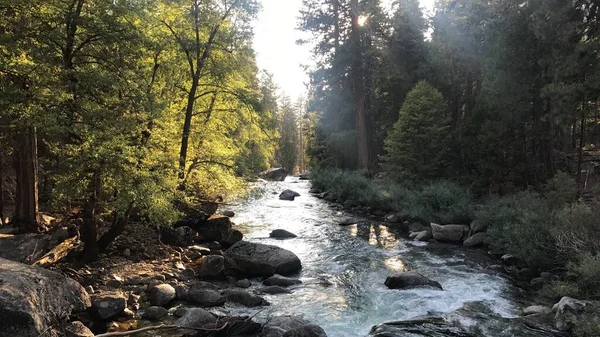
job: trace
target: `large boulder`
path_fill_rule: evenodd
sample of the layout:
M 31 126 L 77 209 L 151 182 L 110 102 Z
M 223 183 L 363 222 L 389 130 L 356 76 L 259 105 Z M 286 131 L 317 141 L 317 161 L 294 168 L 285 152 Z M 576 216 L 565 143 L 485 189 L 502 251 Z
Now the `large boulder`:
M 217 255 L 209 255 L 201 258 L 199 262 L 201 262 L 196 270 L 196 275 L 200 278 L 213 278 L 219 275 L 223 271 L 224 267 L 224 262 L 225 260 L 223 256 Z
M 401 272 L 389 276 L 386 278 L 385 283 L 386 286 L 391 289 L 401 289 L 424 288 L 435 288 L 443 290 L 442 286 L 437 282 L 433 281 L 418 273 L 414 272 Z
M 260 337 L 327 337 L 325 331 L 321 328 L 302 318 L 293 316 L 276 316 L 268 321 L 263 327 Z
M 84 311 L 92 305 L 88 294 L 80 284 L 73 280 L 55 272 L 7 260 L 0 258 L 0 337 L 30 336 L 37 337 L 49 332 L 53 327 L 59 327 L 66 323 L 72 313 Z
M 302 267 L 300 259 L 292 252 L 277 246 L 263 244 L 244 241 L 240 241 L 228 249 L 224 253 L 225 257 L 235 262 L 238 269 L 248 275 L 269 276 L 275 274 L 288 275 L 300 271 Z
M 187 296 L 187 300 L 192 303 L 204 307 L 208 307 L 221 306 L 225 304 L 226 298 L 217 291 L 217 290 L 202 286 L 200 283 L 197 283 L 189 290 Z
M 463 225 L 457 225 L 453 224 L 447 225 L 441 225 L 432 223 L 431 225 L 433 238 L 438 241 L 443 242 L 460 243 L 468 237 L 470 229 L 469 226 Z
M 275 181 L 284 181 L 288 174 L 288 173 L 285 169 L 281 168 L 272 168 L 267 170 L 260 173 L 259 172 L 259 177 L 266 180 Z
M 230 229 L 227 234 L 221 242 L 225 247 L 229 247 L 238 242 L 243 240 L 243 234 L 238 230 L 234 229 Z
M 199 235 L 201 236 L 204 241 L 216 241 L 221 242 L 228 238 L 229 233 L 232 228 L 232 223 L 229 217 L 224 216 L 220 215 L 212 215 L 206 222 L 201 224 L 197 227 Z
M 279 196 L 280 201 L 281 200 L 294 201 L 296 196 L 297 197 L 301 195 L 299 193 L 289 189 L 285 189 Z
M 562 299 L 551 308 L 555 313 L 554 321 L 555 321 L 556 328 L 562 331 L 567 331 L 574 327 L 581 320 L 581 316 L 585 314 L 588 311 L 594 311 L 588 309 L 592 306 L 592 302 L 579 300 L 565 296 L 561 298 Z
M 100 318 L 101 319 L 107 319 L 115 316 L 121 313 L 126 308 L 127 300 L 127 296 L 123 292 L 119 291 L 113 291 L 111 292 L 105 292 L 95 295 L 92 300 L 92 306 Z

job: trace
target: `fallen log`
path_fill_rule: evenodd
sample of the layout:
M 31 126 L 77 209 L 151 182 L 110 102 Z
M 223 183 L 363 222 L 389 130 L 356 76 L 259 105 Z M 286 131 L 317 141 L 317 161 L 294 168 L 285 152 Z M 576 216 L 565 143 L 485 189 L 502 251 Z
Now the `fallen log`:
M 67 239 L 58 245 L 39 259 L 32 264 L 36 266 L 45 267 L 56 263 L 66 256 L 81 243 L 78 237 L 73 237 L 68 239 Z

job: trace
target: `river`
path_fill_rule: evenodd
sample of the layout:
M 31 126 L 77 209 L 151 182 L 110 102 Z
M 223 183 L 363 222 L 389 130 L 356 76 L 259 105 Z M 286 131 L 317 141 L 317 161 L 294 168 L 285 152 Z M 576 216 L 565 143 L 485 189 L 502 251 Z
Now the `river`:
M 413 242 L 399 226 L 386 226 L 381 220 L 370 220 L 369 224 L 344 227 L 338 225 L 339 220 L 350 215 L 309 194 L 310 182 L 289 177 L 283 182 L 260 182 L 255 185 L 257 191 L 252 198 L 229 208 L 237 213 L 234 219 L 237 229 L 243 232 L 246 240 L 279 246 L 297 253 L 304 267 L 297 277 L 304 283 L 293 289 L 292 294 L 265 296 L 271 305 L 258 314 L 257 318 L 267 319 L 272 316 L 285 314 L 300 315 L 323 328 L 330 337 L 365 337 L 373 325 L 387 321 L 407 319 L 430 313 L 447 313 L 460 308 L 465 302 L 480 301 L 487 303 L 494 312 L 504 317 L 516 317 L 519 313 L 519 308 L 512 297 L 515 291 L 508 280 L 498 274 L 485 269 L 492 263 L 481 251 L 466 250 L 458 246 Z M 400 270 L 416 271 L 442 284 L 444 291 L 424 289 L 401 290 L 390 290 L 383 284 L 387 275 Z M 279 228 L 297 234 L 297 238 L 282 240 L 268 238 L 271 230 Z M 278 199 L 278 194 L 285 189 L 291 189 L 301 194 L 295 201 L 283 201 Z M 253 281 L 253 288 L 261 284 L 259 279 Z

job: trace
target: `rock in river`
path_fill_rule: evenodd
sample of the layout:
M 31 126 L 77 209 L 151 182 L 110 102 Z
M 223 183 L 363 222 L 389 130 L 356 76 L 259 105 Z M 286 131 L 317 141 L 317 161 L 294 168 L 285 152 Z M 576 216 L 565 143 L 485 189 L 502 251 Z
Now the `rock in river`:
M 298 236 L 295 234 L 283 229 L 274 229 L 269 235 L 270 237 L 275 238 L 294 238 Z
M 187 328 L 200 328 L 206 324 L 212 323 L 216 322 L 217 318 L 207 311 L 201 308 L 188 308 L 183 316 L 174 322 L 174 325 Z
M 300 259 L 292 252 L 277 246 L 244 241 L 240 241 L 224 252 L 225 257 L 230 259 L 236 263 L 238 269 L 249 275 L 266 276 L 270 276 L 274 274 L 288 275 L 300 271 L 302 267 Z
M 113 291 L 111 292 L 105 292 L 95 295 L 92 301 L 92 305 L 101 319 L 107 319 L 115 316 L 121 313 L 126 307 L 127 297 L 123 292 L 119 291 Z
M 294 201 L 295 197 L 301 196 L 300 195 L 299 193 L 289 189 L 286 189 L 279 195 L 279 199 L 282 200 Z
M 266 180 L 275 181 L 284 181 L 287 176 L 288 172 L 285 169 L 281 168 L 272 168 L 267 170 L 260 173 L 259 172 L 259 177 Z
M 467 238 L 470 230 L 469 226 L 463 225 L 456 225 L 452 224 L 448 225 L 441 225 L 433 223 L 431 225 L 433 238 L 438 241 L 443 242 L 460 243 L 466 238 Z
M 248 307 L 252 307 L 269 305 L 269 302 L 261 297 L 251 294 L 245 290 L 239 289 L 226 289 L 221 293 L 226 297 L 227 301 L 237 303 Z
M 66 323 L 71 313 L 83 311 L 91 305 L 89 296 L 82 286 L 73 280 L 55 272 L 7 260 L 0 258 L 0 337 L 36 337 L 52 331 L 50 330 L 58 324 Z
M 301 318 L 293 316 L 276 316 L 268 321 L 263 327 L 260 337 L 327 337 L 327 336 L 324 330 L 318 326 L 311 323 Z
M 442 286 L 437 282 L 433 281 L 418 273 L 414 272 L 401 272 L 388 276 L 385 282 L 386 286 L 391 289 L 401 289 L 424 288 L 431 287 L 443 290 Z
M 219 275 L 223 271 L 225 258 L 223 256 L 217 255 L 209 255 L 201 258 L 199 262 L 200 264 L 196 271 L 196 275 L 200 278 L 213 278 Z
M 303 283 L 299 280 L 286 277 L 279 275 L 276 274 L 264 280 L 263 284 L 267 286 L 276 286 L 287 287 Z
M 151 304 L 155 306 L 164 306 L 168 304 L 168 303 L 176 298 L 176 291 L 171 285 L 167 284 L 160 284 L 150 289 L 149 296 Z

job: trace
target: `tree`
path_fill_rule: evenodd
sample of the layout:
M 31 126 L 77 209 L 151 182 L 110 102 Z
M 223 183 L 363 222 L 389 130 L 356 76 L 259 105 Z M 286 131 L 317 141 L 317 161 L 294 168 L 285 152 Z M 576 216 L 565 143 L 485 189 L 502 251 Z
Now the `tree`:
M 421 81 L 410 91 L 400 111 L 398 120 L 394 125 L 393 129 L 385 140 L 386 155 L 382 158 L 384 170 L 397 180 L 406 180 L 414 182 L 419 182 L 429 179 L 436 179 L 445 177 L 449 152 L 450 128 L 446 104 L 441 93 L 427 82 Z

